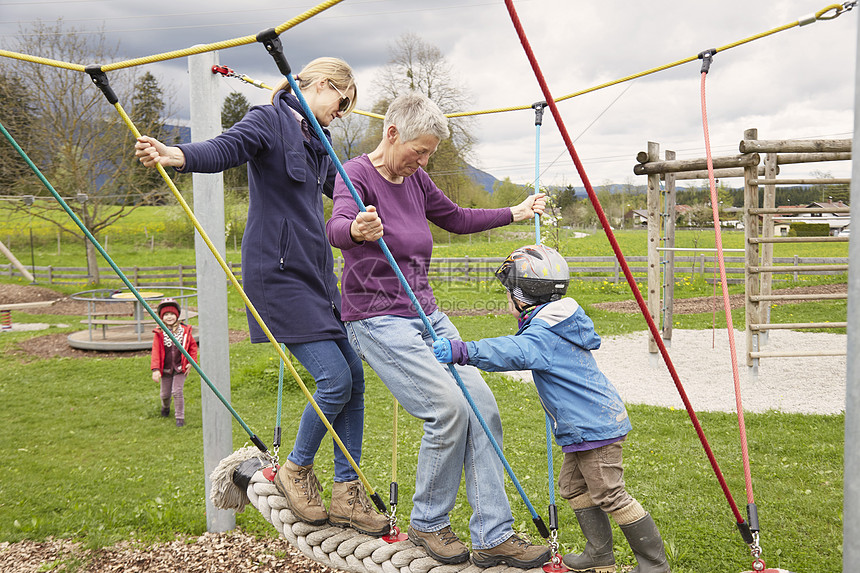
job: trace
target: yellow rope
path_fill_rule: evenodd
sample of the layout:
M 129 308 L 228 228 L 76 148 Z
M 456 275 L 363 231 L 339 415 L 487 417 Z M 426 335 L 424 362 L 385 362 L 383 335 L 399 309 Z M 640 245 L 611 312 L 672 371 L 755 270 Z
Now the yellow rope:
M 700 57 L 696 55 L 653 68 L 555 98 L 555 102 L 559 102 L 602 89 L 695 61 Z M 715 49 L 718 52 L 723 52 L 733 48 L 801 25 L 801 21 L 797 20 L 791 23 L 730 43 Z M 447 113 L 445 117 L 452 118 L 491 114 L 532 109 L 532 105 L 519 105 L 481 110 Z M 839 4 L 831 4 L 815 13 L 815 20 L 830 20 L 835 18 L 844 11 L 843 6 Z M 353 113 L 379 119 L 384 119 L 382 115 L 355 109 Z M 239 78 L 249 83 L 270 89 L 268 86 L 245 76 Z M 832 16 L 825 16 L 828 12 L 835 11 Z
M 257 36 L 245 36 L 240 38 L 149 56 L 102 66 L 102 71 L 109 71 L 212 51 L 239 46 L 255 42 Z M 696 55 L 568 94 L 559 97 L 554 100 L 559 102 L 685 64 L 699 59 Z M 343 1 L 344 0 L 328 0 L 275 28 L 278 34 Z M 0 55 L 77 71 L 85 71 L 85 66 L 0 50 Z M 801 25 L 801 20 L 792 22 L 758 34 L 716 48 L 716 52 L 722 52 L 745 44 Z M 473 116 L 531 109 L 531 105 L 520 105 L 472 111 L 456 112 L 445 115 L 450 118 Z M 830 4 L 814 13 L 815 20 L 833 20 L 847 10 L 840 4 Z M 269 85 L 242 75 L 241 80 L 264 89 L 272 89 Z M 377 119 L 383 119 L 384 115 L 355 109 L 354 113 Z M 827 17 L 828 12 L 834 13 Z
M 256 42 L 256 35 L 252 35 L 223 41 L 164 53 L 101 66 L 103 71 L 109 71 L 193 55 L 217 50 L 245 45 Z M 343 1 L 344 0 L 328 0 L 319 5 L 280 25 L 275 28 L 276 33 L 278 34 Z
M 63 68 L 76 71 L 85 72 L 85 66 L 34 56 L 4 50 L 0 50 L 0 56 L 2 56 L 30 62 L 42 64 L 54 67 Z
M 280 358 L 290 371 L 308 401 L 314 409 L 323 423 L 354 469 L 370 495 L 375 494 L 374 490 L 331 425 L 281 347 L 248 297 L 238 280 L 208 236 L 191 209 L 161 164 L 156 164 L 157 170 L 169 187 L 174 196 L 193 225 L 241 297 L 250 312 L 276 350 Z M 118 101 L 114 106 L 136 139 L 142 135 Z

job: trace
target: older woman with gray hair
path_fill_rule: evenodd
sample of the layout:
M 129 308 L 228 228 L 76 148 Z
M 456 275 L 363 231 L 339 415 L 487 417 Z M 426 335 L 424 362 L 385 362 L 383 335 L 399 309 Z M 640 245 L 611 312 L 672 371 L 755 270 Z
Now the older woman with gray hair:
M 532 545 L 514 533 L 512 512 L 504 488 L 504 468 L 477 418 L 448 369 L 434 358 L 432 337 L 376 241 L 382 236 L 437 335 L 460 340 L 458 330 L 437 306 L 427 275 L 434 243 L 428 221 L 451 232 L 463 234 L 483 231 L 541 215 L 545 206 L 544 194 L 534 194 L 515 207 L 496 209 L 464 209 L 448 199 L 423 170 L 441 141 L 449 136 L 447 120 L 435 103 L 415 91 L 396 97 L 385 115 L 382 139 L 375 150 L 346 162 L 345 171 L 368 210 L 361 213 L 343 180 L 335 182 L 333 213 L 325 229 L 332 245 L 342 250 L 345 264 L 342 279 L 342 315 L 351 343 L 359 355 L 373 368 L 398 401 L 412 415 L 424 421 L 424 432 L 419 449 L 415 490 L 408 534 L 413 542 L 424 547 L 432 557 L 449 565 L 467 560 L 470 552 L 450 527 L 450 518 L 464 470 L 467 497 L 472 509 L 470 524 L 473 563 L 483 568 L 501 564 L 524 568 L 538 567 L 550 559 L 548 547 Z M 455 367 L 497 442 L 502 443 L 501 419 L 494 396 L 476 368 L 468 366 Z

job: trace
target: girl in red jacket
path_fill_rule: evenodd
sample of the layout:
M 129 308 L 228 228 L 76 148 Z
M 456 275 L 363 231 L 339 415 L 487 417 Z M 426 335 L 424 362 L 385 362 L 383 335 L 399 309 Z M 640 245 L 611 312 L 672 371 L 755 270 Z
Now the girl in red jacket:
M 169 417 L 171 395 L 174 399 L 176 427 L 184 427 L 184 399 L 183 390 L 186 377 L 190 364 L 184 354 L 175 346 L 170 338 L 159 328 L 155 328 L 151 359 L 152 380 L 161 383 L 160 395 L 161 401 L 161 417 Z M 179 319 L 180 311 L 178 303 L 173 298 L 164 298 L 157 308 L 158 315 L 177 340 L 193 359 L 197 361 L 197 344 L 192 334 L 192 327 L 181 323 Z

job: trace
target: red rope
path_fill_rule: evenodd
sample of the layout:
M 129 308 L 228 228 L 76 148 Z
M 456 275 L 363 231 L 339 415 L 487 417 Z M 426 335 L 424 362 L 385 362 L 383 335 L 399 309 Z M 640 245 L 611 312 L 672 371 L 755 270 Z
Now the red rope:
M 630 269 L 619 246 L 605 214 L 595 193 L 571 140 L 557 106 L 535 57 L 511 0 L 505 0 L 505 4 L 522 45 L 540 86 L 545 100 L 552 113 L 566 146 L 598 217 L 634 296 L 673 380 L 711 465 L 738 524 L 743 524 L 744 520 L 735 502 L 703 431 L 700 423 L 691 405 L 655 323 L 640 292 Z
M 702 116 L 710 191 L 718 261 L 730 350 L 739 429 L 741 444 L 747 499 L 749 504 L 754 503 L 748 448 L 740 386 L 734 330 L 728 291 L 719 214 L 719 206 L 710 146 L 706 104 L 706 92 L 705 87 L 707 72 L 702 71 L 701 76 L 701 98 Z

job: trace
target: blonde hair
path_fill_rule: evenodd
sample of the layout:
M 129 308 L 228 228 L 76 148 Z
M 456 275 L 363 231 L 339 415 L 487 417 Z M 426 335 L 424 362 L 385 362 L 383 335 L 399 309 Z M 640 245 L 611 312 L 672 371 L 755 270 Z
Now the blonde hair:
M 344 114 L 351 112 L 356 106 L 358 95 L 357 85 L 351 67 L 344 61 L 338 58 L 330 57 L 323 57 L 312 60 L 294 77 L 299 89 L 304 89 L 320 80 L 330 80 L 341 92 L 346 93 L 351 87 L 354 91 L 354 96 L 350 99 L 350 104 Z M 272 90 L 271 102 L 274 103 L 280 91 L 292 92 L 291 87 L 286 77 Z

